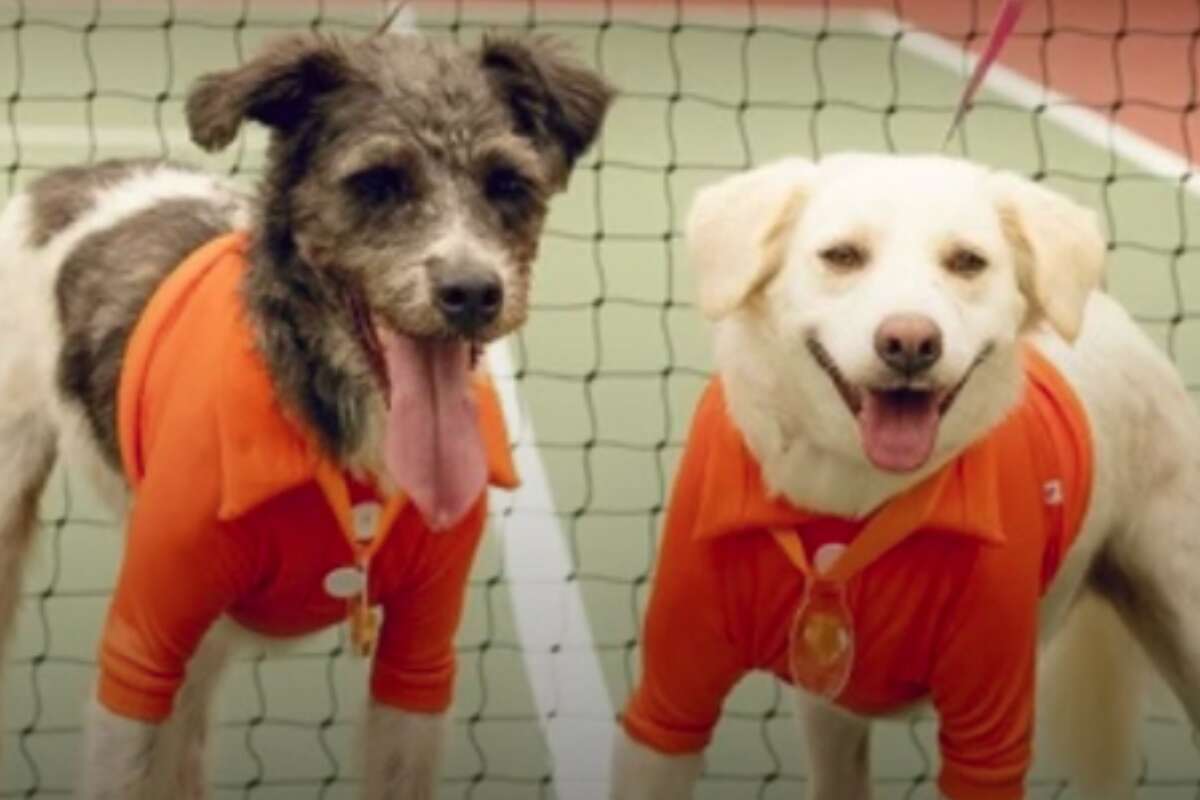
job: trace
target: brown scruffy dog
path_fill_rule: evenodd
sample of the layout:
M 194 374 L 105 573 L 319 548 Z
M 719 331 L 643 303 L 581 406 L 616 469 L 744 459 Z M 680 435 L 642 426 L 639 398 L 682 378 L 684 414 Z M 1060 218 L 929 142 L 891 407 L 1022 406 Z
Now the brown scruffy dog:
M 613 94 L 607 83 L 547 37 L 488 37 L 472 50 L 413 36 L 380 34 L 356 41 L 307 34 L 278 40 L 242 67 L 202 77 L 188 96 L 187 121 L 196 144 L 210 151 L 228 146 L 248 119 L 272 133 L 265 175 L 253 197 L 244 198 L 221 180 L 184 167 L 156 162 L 111 162 L 50 172 L 13 198 L 0 221 L 0 525 L 0 635 L 10 629 L 40 492 L 58 455 L 69 453 L 128 517 L 126 555 L 102 645 L 100 685 L 89 716 L 82 794 L 85 798 L 204 798 L 204 744 L 211 690 L 229 649 L 228 618 L 267 636 L 292 636 L 351 617 L 364 650 L 377 639 L 367 729 L 366 797 L 432 797 L 453 673 L 453 642 L 471 559 L 485 523 L 486 484 L 513 481 L 494 395 L 474 367 L 480 345 L 514 330 L 527 318 L 531 267 L 551 195 L 563 189 L 576 161 L 595 139 Z M 375 636 L 373 606 L 382 606 L 384 620 Z

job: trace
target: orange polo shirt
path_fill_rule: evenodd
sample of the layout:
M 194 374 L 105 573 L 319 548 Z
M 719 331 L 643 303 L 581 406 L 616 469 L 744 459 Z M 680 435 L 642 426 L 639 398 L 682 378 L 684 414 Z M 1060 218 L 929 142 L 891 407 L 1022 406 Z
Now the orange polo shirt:
M 1091 446 L 1086 415 L 1069 386 L 1044 358 L 1031 349 L 1026 352 L 1024 399 L 998 427 L 939 472 L 874 513 L 907 520 L 893 538 L 896 543 L 847 580 L 845 594 L 854 636 L 854 659 L 847 684 L 834 702 L 855 713 L 870 715 L 892 712 L 929 696 L 938 711 L 942 793 L 956 800 L 1008 800 L 1022 797 L 1031 751 L 1039 599 L 1080 527 L 1091 487 Z M 768 531 L 783 529 L 797 532 L 811 562 L 815 550 L 829 542 L 848 543 L 871 519 L 854 521 L 818 515 L 767 496 L 760 469 L 728 415 L 721 384 L 714 379 L 700 402 L 676 481 L 644 630 L 642 676 L 623 718 L 630 736 L 663 753 L 699 752 L 708 744 L 728 692 L 748 670 L 766 670 L 789 682 L 788 637 L 807 580 Z
M 323 582 L 332 569 L 353 565 L 353 517 L 373 510 L 362 503 L 382 502 L 380 530 L 386 537 L 369 564 L 368 601 L 382 606 L 384 616 L 372 669 L 371 690 L 377 701 L 412 711 L 440 712 L 449 705 L 454 674 L 454 637 L 461 614 L 470 567 L 486 521 L 486 493 L 455 529 L 433 534 L 412 505 L 380 497 L 345 474 L 323 454 L 312 436 L 280 407 L 245 312 L 240 289 L 247 268 L 245 235 L 237 233 L 218 238 L 193 253 L 158 289 L 136 327 L 126 353 L 119 394 L 119 432 L 124 469 L 133 492 L 124 559 L 101 645 L 99 698 L 112 712 L 154 722 L 167 717 L 188 661 L 208 627 L 223 613 L 254 630 L 271 636 L 295 636 L 346 620 L 349 600 L 328 595 Z M 491 383 L 481 377 L 476 388 L 491 483 L 505 487 L 517 485 L 501 414 Z

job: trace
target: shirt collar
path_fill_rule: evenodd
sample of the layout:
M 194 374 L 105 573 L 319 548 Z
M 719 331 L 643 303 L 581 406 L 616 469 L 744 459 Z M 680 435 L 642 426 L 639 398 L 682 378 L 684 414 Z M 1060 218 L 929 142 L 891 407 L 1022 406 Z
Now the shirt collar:
M 708 412 L 713 418 L 697 429 L 710 438 L 704 471 L 696 537 L 706 539 L 781 528 L 798 528 L 828 515 L 816 513 L 769 494 L 759 465 L 729 415 L 719 377 L 709 389 L 718 395 Z M 899 539 L 919 531 L 963 536 L 993 543 L 1003 542 L 997 449 L 994 435 L 989 435 L 917 485 L 892 498 L 866 518 L 885 513 L 903 524 Z

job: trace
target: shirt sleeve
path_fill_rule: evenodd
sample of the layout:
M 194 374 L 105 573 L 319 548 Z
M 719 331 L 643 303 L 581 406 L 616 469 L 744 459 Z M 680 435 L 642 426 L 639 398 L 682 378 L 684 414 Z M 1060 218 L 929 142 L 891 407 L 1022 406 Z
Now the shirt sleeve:
M 698 497 L 708 457 L 704 432 L 693 429 L 676 481 L 643 630 L 642 671 L 639 682 L 623 714 L 623 724 L 630 737 L 660 752 L 673 754 L 694 753 L 707 747 L 719 719 L 725 698 L 747 669 L 727 627 L 726 599 L 715 562 L 714 544 L 695 539 L 694 530 L 697 520 Z
M 623 725 L 632 738 L 660 752 L 672 754 L 696 753 L 706 748 L 718 723 L 725 698 L 745 672 L 731 644 L 723 634 L 720 622 L 704 601 L 706 588 L 682 576 L 673 576 L 656 583 L 646 620 L 642 645 L 642 672 L 638 685 L 623 713 Z
M 198 474 L 177 463 L 164 462 L 153 465 L 139 487 L 128 519 L 124 556 L 101 642 L 99 700 L 106 708 L 122 716 L 157 723 L 169 715 L 175 694 L 183 682 L 186 666 L 210 626 L 233 602 L 252 567 L 251 542 L 231 528 L 216 522 L 217 482 L 214 475 Z
M 451 705 L 456 667 L 455 638 L 465 605 L 467 586 L 475 554 L 486 525 L 487 508 L 485 497 L 454 530 L 435 533 L 422 529 L 417 532 L 422 544 L 415 560 L 416 566 L 402 588 L 381 599 L 384 612 L 377 652 L 372 666 L 371 693 L 377 702 L 403 710 L 422 713 L 441 713 Z
M 1030 764 L 1034 719 L 1036 668 L 1037 574 L 1024 575 L 999 560 L 989 559 L 987 566 L 974 568 L 953 611 L 947 618 L 932 678 L 932 697 L 939 716 L 939 743 L 942 759 L 939 788 L 950 800 L 1019 800 L 1025 796 L 1024 782 Z

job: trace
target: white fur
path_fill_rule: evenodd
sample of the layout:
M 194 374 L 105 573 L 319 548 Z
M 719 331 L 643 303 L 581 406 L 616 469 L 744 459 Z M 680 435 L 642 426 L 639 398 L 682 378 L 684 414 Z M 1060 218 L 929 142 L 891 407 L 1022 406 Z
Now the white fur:
M 1015 260 L 1003 234 L 995 207 L 987 200 L 963 205 L 961 196 L 980 192 L 979 170 L 957 162 L 914 160 L 887 172 L 878 168 L 886 159 L 841 156 L 795 183 L 792 191 L 805 197 L 783 247 L 785 262 L 760 294 L 717 321 L 715 347 L 731 411 L 763 467 L 769 488 L 806 507 L 853 517 L 864 516 L 880 503 L 935 471 L 1004 414 L 1016 399 L 1018 367 L 1012 355 L 1028 303 L 1017 286 Z M 989 341 L 999 353 L 983 362 L 956 401 L 954 412 L 943 422 L 935 456 L 919 471 L 901 475 L 882 474 L 863 457 L 857 427 L 829 379 L 806 351 L 805 338 L 814 334 L 851 382 L 862 385 L 881 377 L 884 372 L 873 346 L 875 329 L 890 314 L 915 312 L 930 317 L 942 331 L 946 349 L 931 378 L 946 386 L 954 384 Z M 993 260 L 992 268 L 970 282 L 948 275 L 935 256 L 956 236 Z M 821 268 L 819 251 L 842 241 L 855 241 L 871 253 L 864 271 L 843 275 Z M 924 191 L 921 203 L 911 202 L 915 184 L 930 180 L 926 168 L 939 172 L 935 185 L 944 191 Z M 689 254 L 710 248 L 707 237 L 689 242 Z M 787 405 L 773 398 L 802 398 Z M 789 162 L 789 174 L 802 174 Z
M 797 195 L 796 188 L 810 180 L 816 171 L 810 162 L 796 158 L 775 163 L 771 167 L 734 176 L 726 181 L 703 189 L 696 201 L 687 223 L 687 237 L 692 268 L 700 274 L 699 301 L 702 312 L 711 317 L 720 317 L 736 309 L 751 291 L 782 264 L 777 254 L 765 252 L 771 247 L 775 227 L 789 202 Z M 737 202 L 726 202 L 726 198 L 737 197 Z
M 55 369 L 61 341 L 55 310 L 54 289 L 64 259 L 83 238 L 171 198 L 202 198 L 231 203 L 239 202 L 235 193 L 211 176 L 165 166 L 149 167 L 96 194 L 96 205 L 40 248 L 30 243 L 29 199 L 21 194 L 11 199 L 0 217 L 0 297 L 12 298 L 0 311 L 0 409 L 27 393 L 47 408 L 59 433 L 59 453 L 93 482 L 99 494 L 114 512 L 123 513 L 127 500 L 123 479 L 106 465 L 79 411 L 63 405 L 55 385 Z M 243 219 L 248 214 L 243 204 Z
M 1132 728 L 1137 721 L 1141 658 L 1126 629 L 1082 590 L 1087 571 L 1104 547 L 1159 589 L 1172 614 L 1186 620 L 1200 619 L 1200 421 L 1174 367 L 1114 300 L 1097 291 L 1104 245 L 1089 212 L 1030 182 L 950 159 L 847 155 L 805 167 L 793 159 L 727 180 L 699 194 L 691 221 L 732 219 L 732 224 L 689 224 L 689 253 L 699 272 L 699 296 L 735 297 L 706 253 L 720 253 L 731 271 L 749 268 L 729 253 L 745 253 L 763 279 L 742 274 L 736 285 L 749 290 L 730 302 L 705 304 L 716 320 L 716 357 L 733 419 L 762 465 L 768 488 L 815 511 L 860 518 L 939 468 L 1001 419 L 1019 395 L 1018 344 L 1029 339 L 1055 364 L 1077 392 L 1091 422 L 1095 454 L 1093 492 L 1082 530 L 1040 605 L 1040 638 L 1054 644 L 1044 666 L 1046 712 L 1056 718 L 1043 729 L 1090 798 L 1130 797 Z M 816 336 L 850 383 L 869 386 L 882 374 L 872 335 L 885 315 L 913 311 L 933 319 L 945 335 L 945 352 L 932 377 L 939 386 L 959 381 L 982 346 L 990 342 L 995 350 L 975 371 L 941 424 L 933 456 L 912 473 L 888 473 L 874 467 L 865 456 L 856 422 L 829 378 L 805 349 L 805 337 Z M 864 776 L 854 774 L 865 723 L 804 702 L 815 800 L 868 797 Z M 690 783 L 691 760 L 636 752 L 625 736 L 617 758 L 617 798 L 641 798 L 630 765 L 657 781 Z M 1195 723 L 1200 720 L 1200 624 L 1182 624 L 1173 641 L 1186 667 L 1173 686 Z M 940 258 L 948 242 L 963 242 L 987 258 L 989 267 L 971 280 L 950 275 Z M 850 239 L 871 254 L 866 268 L 848 273 L 829 269 L 818 254 L 829 245 Z M 770 212 L 792 217 L 768 222 L 742 214 L 753 190 L 790 181 L 792 200 L 771 189 Z M 782 263 L 762 263 L 764 229 L 784 238 Z
M 868 751 L 870 726 L 868 720 L 844 712 L 819 699 L 805 697 L 797 692 L 799 715 L 805 730 L 805 741 L 810 763 L 825 765 L 821 771 L 815 771 L 810 780 L 808 795 L 811 800 L 867 800 L 870 796 L 870 781 Z
M 185 682 L 177 696 L 172 714 L 164 724 L 151 724 L 128 719 L 111 712 L 94 698 L 89 704 L 85 734 L 84 764 L 77 793 L 78 800 L 205 800 L 211 796 L 207 782 L 207 744 L 212 698 L 233 643 L 231 625 L 224 623 L 214 627 L 189 663 Z
M 703 759 L 701 755 L 664 756 L 629 737 L 624 731 L 619 731 L 617 744 L 614 751 L 613 796 L 622 800 L 688 800 L 692 795 L 693 788 L 703 769 Z
M 149 798 L 168 797 L 178 800 L 206 800 L 210 795 L 207 779 L 208 756 L 207 751 L 212 703 L 221 675 L 235 647 L 240 629 L 227 620 L 221 620 L 209 631 L 188 664 L 184 684 L 177 693 L 171 715 L 165 723 L 157 726 L 147 778 Z
M 1096 800 L 1132 800 L 1136 792 L 1128 779 L 1137 767 L 1132 761 L 1137 749 L 1135 740 L 1145 687 L 1145 665 L 1135 644 L 1111 607 L 1091 594 L 1082 596 L 1065 621 L 1061 630 L 1049 643 L 1039 668 L 1040 736 L 1052 756 L 1076 777 L 1080 796 Z
M 0 216 L 0 357 L 0 582 L 0 633 L 9 630 L 20 589 L 20 569 L 31 532 L 9 520 L 19 493 L 29 486 L 40 465 L 62 454 L 75 470 L 88 476 L 115 514 L 123 515 L 129 499 L 122 475 L 112 469 L 103 458 L 81 413 L 62 402 L 54 374 L 61 343 L 53 291 L 64 259 L 83 238 L 170 198 L 204 198 L 237 206 L 236 223 L 243 227 L 249 220 L 247 204 L 231 187 L 210 176 L 166 166 L 151 166 L 96 194 L 94 207 L 39 248 L 31 243 L 30 199 L 21 193 L 11 199 Z M 158 726 L 120 717 L 92 700 L 85 725 L 85 756 L 78 789 L 81 800 L 199 800 L 209 796 L 206 775 L 206 744 L 212 696 L 235 639 L 235 626 L 223 621 L 210 632 L 190 662 L 170 719 Z M 369 715 L 367 795 L 375 800 L 424 800 L 433 796 L 443 743 L 441 715 L 413 715 L 375 707 Z
M 78 800 L 151 800 L 148 792 L 151 758 L 158 726 L 120 716 L 110 711 L 94 699 L 89 705 L 85 729 L 83 767 L 77 794 Z
M 365 800 L 432 800 L 435 794 L 447 730 L 445 715 L 408 712 L 373 703 L 369 706 L 365 733 L 366 771 Z

